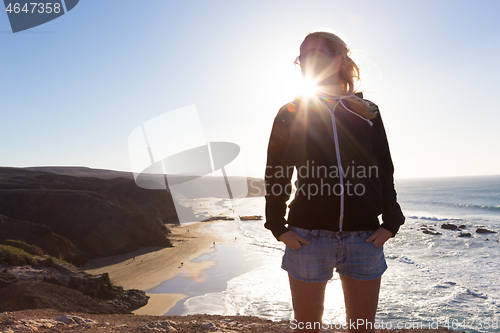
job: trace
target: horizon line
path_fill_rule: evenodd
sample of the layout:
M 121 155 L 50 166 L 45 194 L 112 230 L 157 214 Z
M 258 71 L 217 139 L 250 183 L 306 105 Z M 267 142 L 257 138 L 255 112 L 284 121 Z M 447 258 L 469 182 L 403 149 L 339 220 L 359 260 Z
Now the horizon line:
M 15 166 L 6 166 L 0 165 L 0 168 L 17 168 L 21 169 L 36 168 L 79 168 L 97 170 L 128 173 L 133 173 L 133 171 L 126 170 L 104 169 L 106 168 L 84 166 L 68 165 L 50 165 L 28 166 L 21 166 L 23 167 Z M 395 180 L 425 179 L 444 178 L 451 178 L 474 177 L 481 177 L 496 176 L 500 176 L 500 174 L 469 174 L 465 175 L 456 175 L 448 176 L 450 175 L 424 176 L 412 176 L 394 177 Z M 264 179 L 263 177 L 259 176 L 235 175 L 227 177 L 240 177 L 255 178 Z M 196 176 L 188 174 L 184 175 L 178 174 L 180 175 L 171 175 L 174 176 Z M 209 177 L 219 177 L 217 176 L 210 176 L 206 175 Z M 152 173 L 149 175 L 157 175 Z

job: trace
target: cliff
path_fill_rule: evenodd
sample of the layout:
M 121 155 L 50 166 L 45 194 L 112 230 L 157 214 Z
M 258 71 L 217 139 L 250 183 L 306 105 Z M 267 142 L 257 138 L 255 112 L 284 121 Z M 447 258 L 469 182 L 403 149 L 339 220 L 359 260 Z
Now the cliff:
M 14 168 L 0 168 L 0 243 L 7 239 L 18 239 L 37 246 L 47 253 L 78 265 L 82 265 L 92 259 L 131 252 L 143 247 L 154 246 L 172 246 L 167 237 L 169 231 L 164 223 L 179 223 L 172 198 L 169 192 L 164 190 L 151 190 L 139 188 L 132 179 L 122 177 L 107 179 L 92 177 L 81 177 L 64 175 L 48 172 Z

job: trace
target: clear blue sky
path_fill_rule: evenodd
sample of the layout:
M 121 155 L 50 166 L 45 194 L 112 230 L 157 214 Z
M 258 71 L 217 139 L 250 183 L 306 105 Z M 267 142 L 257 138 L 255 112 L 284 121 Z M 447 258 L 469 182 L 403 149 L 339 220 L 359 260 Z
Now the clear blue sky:
M 0 17 L 0 166 L 83 166 L 119 170 L 132 170 L 128 153 L 128 135 L 140 124 L 165 112 L 196 104 L 207 141 L 229 141 L 240 145 L 247 176 L 263 177 L 268 142 L 273 120 L 279 108 L 294 97 L 295 84 L 301 78 L 292 66 L 303 38 L 310 31 L 325 28 L 339 32 L 354 52 L 354 58 L 366 73 L 363 88 L 372 92 L 365 95 L 379 104 L 388 135 L 397 178 L 494 174 L 500 174 L 500 105 L 497 101 L 500 51 L 500 1 L 278 1 L 82 0 L 73 10 L 57 19 L 24 32 L 12 34 L 5 11 Z

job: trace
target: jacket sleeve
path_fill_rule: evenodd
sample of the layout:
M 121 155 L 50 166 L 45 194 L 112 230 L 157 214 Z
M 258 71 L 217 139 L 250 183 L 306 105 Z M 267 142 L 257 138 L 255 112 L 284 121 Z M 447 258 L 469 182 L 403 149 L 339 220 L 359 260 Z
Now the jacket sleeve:
M 391 156 L 384 126 L 379 112 L 378 116 L 373 121 L 373 136 L 372 140 L 373 144 L 373 151 L 378 163 L 378 168 L 382 189 L 383 204 L 382 221 L 381 227 L 383 227 L 392 232 L 394 237 L 402 224 L 404 224 L 405 218 L 397 201 L 397 196 L 394 185 L 394 180 L 393 176 L 394 172 L 394 168 Z
M 266 220 L 264 227 L 270 230 L 276 239 L 288 230 L 285 226 L 287 222 L 285 219 L 287 205 L 286 204 L 290 197 L 292 188 L 291 181 L 294 169 L 294 157 L 291 130 L 293 122 L 293 106 L 289 109 L 290 103 L 281 108 L 274 120 L 267 151 L 267 160 L 265 174 L 265 186 L 266 192 L 265 197 L 266 201 L 265 212 Z

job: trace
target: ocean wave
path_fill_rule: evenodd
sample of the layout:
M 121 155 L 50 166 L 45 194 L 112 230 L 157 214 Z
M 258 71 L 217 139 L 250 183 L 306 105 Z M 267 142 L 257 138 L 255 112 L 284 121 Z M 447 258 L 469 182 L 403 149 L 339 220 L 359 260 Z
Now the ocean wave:
M 430 273 L 431 271 L 427 266 L 421 263 L 417 263 L 413 260 L 405 256 L 401 256 L 400 258 L 399 256 L 399 261 L 404 263 L 414 265 L 418 268 L 422 270 L 423 272 Z
M 441 289 L 447 289 L 451 287 L 454 288 L 458 287 L 462 292 L 462 294 L 469 295 L 480 299 L 489 300 L 486 302 L 494 306 L 499 307 L 498 300 L 494 297 L 489 297 L 489 295 L 480 291 L 476 289 L 473 289 L 467 286 L 468 283 L 463 281 L 458 281 L 456 282 L 450 281 L 449 276 L 443 272 L 436 271 L 435 269 L 430 269 L 427 265 L 420 263 L 416 262 L 412 259 L 405 256 L 401 256 L 398 260 L 403 263 L 415 266 L 428 275 L 432 279 L 439 283 L 434 287 Z
M 447 288 L 453 287 L 457 284 L 455 283 L 456 282 L 446 281 L 441 284 L 439 284 L 435 285 L 435 288 L 440 288 L 438 289 Z
M 500 211 L 500 206 L 488 206 L 484 205 L 468 204 L 448 204 L 453 206 L 470 208 L 481 209 L 495 211 Z
M 488 296 L 482 293 L 477 291 L 473 291 L 467 288 L 466 291 L 466 293 L 475 297 L 481 298 L 483 299 L 487 299 L 488 297 Z
M 495 295 L 488 295 L 485 291 L 473 288 L 469 285 L 469 281 L 465 281 L 455 280 L 451 275 L 450 277 L 449 272 L 443 271 L 436 267 L 431 267 L 417 261 L 406 256 L 400 256 L 397 260 L 405 264 L 408 264 L 420 269 L 424 273 L 431 279 L 438 283 L 433 287 L 444 290 L 451 288 L 460 290 L 459 294 L 454 297 L 461 295 L 472 296 L 479 299 L 486 300 L 480 302 L 486 302 L 483 304 L 489 304 L 500 309 L 500 305 L 498 299 Z
M 404 256 L 401 256 L 399 259 L 399 261 L 404 263 L 411 264 L 415 264 L 415 262 L 409 258 Z
M 440 201 L 429 201 L 420 200 L 411 202 L 411 204 L 417 204 L 418 206 L 430 208 L 431 207 L 435 207 L 432 209 L 438 209 L 438 207 L 446 207 L 458 209 L 463 210 L 474 210 L 479 211 L 500 212 L 500 205 L 485 205 L 469 203 L 446 202 Z
M 279 251 L 284 252 L 284 249 L 281 247 L 280 247 L 269 245 L 264 244 L 260 243 L 254 243 L 252 242 L 247 244 L 252 245 L 262 248 L 265 248 Z
M 423 216 L 406 216 L 407 218 L 424 220 L 435 221 L 439 222 L 446 221 L 463 221 L 463 219 L 459 218 L 442 218 Z

